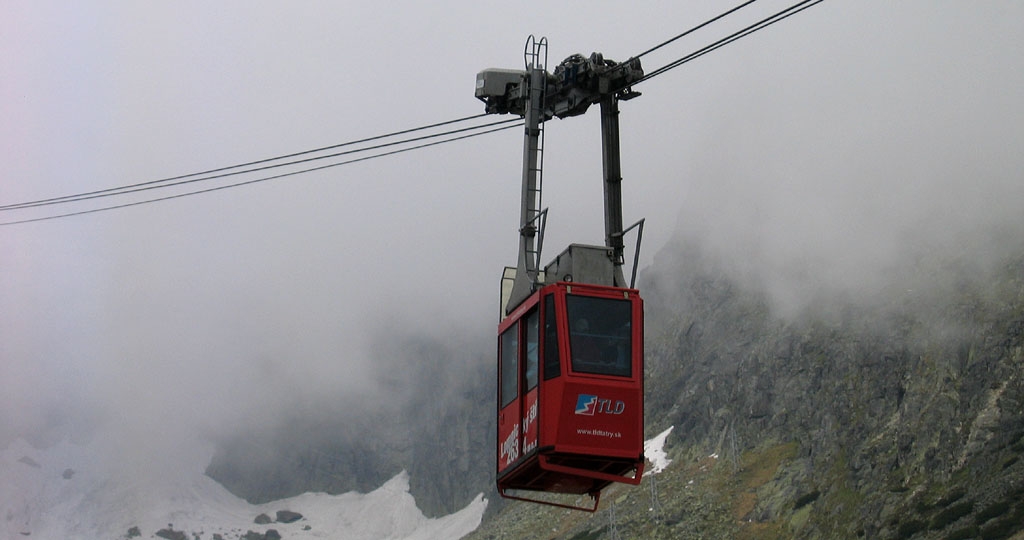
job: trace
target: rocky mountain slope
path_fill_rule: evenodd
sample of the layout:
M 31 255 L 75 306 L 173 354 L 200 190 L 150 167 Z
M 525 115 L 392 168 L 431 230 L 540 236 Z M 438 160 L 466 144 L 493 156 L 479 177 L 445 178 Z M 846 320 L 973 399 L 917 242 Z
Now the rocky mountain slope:
M 780 315 L 769 293 L 723 266 L 697 245 L 682 241 L 660 255 L 642 283 L 647 301 L 647 435 L 675 426 L 666 448 L 675 461 L 665 471 L 634 488 L 616 487 L 605 493 L 600 511 L 594 515 L 523 504 L 511 504 L 467 538 L 562 538 L 576 540 L 607 538 L 1024 538 L 1024 320 L 1024 250 L 1016 250 L 985 264 L 971 258 L 907 254 L 910 265 L 892 274 L 886 289 L 859 296 L 824 293 L 798 312 Z
M 861 291 L 807 290 L 798 305 L 778 301 L 770 287 L 716 258 L 699 244 L 680 239 L 661 252 L 640 280 L 646 301 L 646 432 L 648 437 L 675 426 L 665 446 L 674 464 L 637 488 L 613 487 L 605 494 L 599 512 L 592 515 L 504 501 L 493 492 L 493 342 L 454 345 L 435 337 L 418 336 L 381 345 L 382 355 L 414 370 L 382 369 L 382 376 L 394 390 L 394 400 L 370 414 L 344 414 L 342 410 L 312 411 L 292 424 L 224 444 L 207 473 L 253 503 L 309 491 L 370 491 L 405 467 L 418 505 L 430 517 L 453 512 L 484 491 L 489 501 L 484 523 L 469 539 L 528 538 L 596 539 L 601 538 L 1008 538 L 1024 530 L 1024 271 L 1024 246 L 1012 240 L 998 257 L 979 258 L 968 248 L 958 255 L 922 249 L 904 254 L 905 264 L 889 270 L 883 285 Z M 451 388 L 450 393 L 424 392 L 414 388 Z
M 438 517 L 456 512 L 492 488 L 492 454 L 494 373 L 491 337 L 481 335 L 476 343 L 467 344 L 424 335 L 402 336 L 383 336 L 377 348 L 379 376 L 384 396 L 370 404 L 339 400 L 315 400 L 288 421 L 222 441 L 206 473 L 234 493 L 252 503 L 263 503 L 309 492 L 344 493 L 351 491 L 370 492 L 403 470 L 408 471 L 410 488 L 419 508 L 429 517 Z

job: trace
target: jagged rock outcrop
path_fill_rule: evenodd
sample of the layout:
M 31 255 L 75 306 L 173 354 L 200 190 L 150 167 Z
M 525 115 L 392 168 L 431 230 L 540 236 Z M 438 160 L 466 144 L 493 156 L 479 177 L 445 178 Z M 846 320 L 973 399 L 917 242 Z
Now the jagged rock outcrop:
M 931 530 L 943 530 L 958 519 L 934 510 L 935 500 L 950 490 L 963 489 L 974 506 L 1000 503 L 1000 497 L 1022 487 L 1003 470 L 1013 466 L 1024 434 L 1024 337 L 1024 259 L 1018 256 L 1001 261 L 989 272 L 975 273 L 946 260 L 913 271 L 906 278 L 877 299 L 813 308 L 794 319 L 775 316 L 765 295 L 726 277 L 728 273 L 706 265 L 704 254 L 692 247 L 666 266 L 678 268 L 676 276 L 650 275 L 648 307 L 657 317 L 649 317 L 648 421 L 676 425 L 676 432 L 695 454 L 751 450 L 771 441 L 796 443 L 797 451 L 785 474 L 787 484 L 739 518 L 767 522 L 792 514 L 794 497 L 816 492 L 814 507 L 831 510 L 833 515 L 815 514 L 800 528 L 806 537 L 898 536 L 901 525 L 911 518 L 937 525 Z M 932 510 L 910 518 L 907 509 L 932 506 Z
M 798 313 L 780 314 L 766 290 L 721 266 L 697 245 L 684 243 L 662 252 L 640 281 L 646 300 L 646 432 L 650 435 L 674 425 L 667 448 L 674 462 L 665 472 L 635 488 L 610 487 L 597 518 L 565 514 L 535 505 L 513 505 L 469 536 L 468 540 L 532 537 L 559 538 L 625 538 L 858 539 L 1008 538 L 1024 530 L 1024 273 L 1024 250 L 982 268 L 954 259 L 923 258 L 892 281 L 890 288 L 870 296 L 827 296 Z
M 675 425 L 668 448 L 675 462 L 661 476 L 660 518 L 652 519 L 652 503 L 644 486 L 607 498 L 620 507 L 621 536 L 652 538 L 1007 538 L 1024 526 L 1024 385 L 1024 256 L 1013 255 L 981 268 L 963 261 L 922 258 L 870 296 L 828 294 L 801 309 L 780 314 L 766 290 L 722 267 L 697 246 L 683 243 L 663 252 L 640 278 L 646 302 L 646 422 L 649 435 Z M 312 415 L 285 426 L 269 444 L 279 451 L 271 464 L 239 459 L 268 446 L 268 441 L 239 441 L 226 447 L 211 467 L 212 476 L 251 500 L 270 500 L 312 489 L 326 491 L 369 490 L 404 467 L 409 470 L 411 489 L 427 515 L 449 512 L 480 491 L 491 493 L 490 516 L 504 507 L 493 495 L 493 366 L 489 342 L 475 354 L 422 336 L 381 346 L 381 355 L 414 368 L 391 372 L 385 386 L 397 397 L 389 406 L 360 417 Z M 550 522 L 512 506 L 513 518 L 488 521 L 470 538 L 560 537 L 603 538 L 610 528 L 559 516 L 559 532 L 551 533 Z M 460 353 L 474 360 L 452 362 Z M 434 391 L 412 392 L 418 386 Z
M 158 537 L 163 538 L 169 540 L 187 540 L 186 534 L 182 531 L 177 531 L 172 528 L 168 527 L 168 528 L 158 530 L 155 534 Z
M 309 491 L 335 493 L 372 491 L 404 469 L 410 473 L 410 491 L 427 517 L 446 515 L 464 507 L 480 493 L 492 490 L 493 446 L 493 359 L 489 356 L 491 337 L 481 335 L 477 345 L 466 347 L 434 337 L 389 335 L 380 337 L 380 375 L 384 398 L 369 404 L 334 403 L 333 408 L 313 408 L 273 429 L 260 433 L 250 433 L 222 443 L 206 472 L 209 476 L 251 503 L 264 503 Z
M 252 531 L 248 531 L 240 537 L 240 540 L 281 540 L 282 537 L 278 531 L 274 529 L 269 529 L 263 533 Z
M 30 457 L 28 456 L 24 456 L 18 460 L 18 462 L 29 466 L 37 469 L 41 468 L 41 465 Z
M 303 518 L 302 514 L 295 512 L 287 510 L 280 510 L 276 512 L 276 517 L 275 521 L 279 523 L 292 523 L 299 520 Z

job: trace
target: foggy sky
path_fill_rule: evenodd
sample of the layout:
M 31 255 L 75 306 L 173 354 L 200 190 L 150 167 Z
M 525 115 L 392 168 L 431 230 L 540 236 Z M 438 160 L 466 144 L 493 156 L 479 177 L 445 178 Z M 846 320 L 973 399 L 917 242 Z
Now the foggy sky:
M 367 406 L 379 399 L 373 337 L 387 324 L 397 333 L 492 335 L 496 325 L 500 267 L 516 262 L 521 145 L 519 129 L 452 144 L 238 189 L 81 217 L 0 228 L 0 445 L 17 435 L 108 422 L 140 440 L 189 432 L 249 429 L 321 400 L 349 399 Z M 782 311 L 800 310 L 814 290 L 872 291 L 911 251 L 947 251 L 983 262 L 1024 233 L 1022 163 L 1024 135 L 1023 5 L 1015 1 L 830 1 L 636 87 L 644 96 L 621 105 L 625 222 L 647 217 L 642 265 L 676 233 L 700 239 L 747 277 L 768 287 Z M 99 189 L 264 158 L 483 112 L 472 91 L 476 72 L 489 67 L 521 68 L 523 44 L 530 33 L 550 39 L 550 67 L 571 54 L 599 52 L 620 61 L 727 9 L 720 1 L 624 5 L 612 1 L 554 8 L 546 3 L 447 2 L 430 4 L 334 3 L 283 5 L 106 2 L 85 7 L 56 2 L 4 3 L 0 39 L 0 205 Z M 551 209 L 544 262 L 570 242 L 602 243 L 599 120 L 595 112 L 547 126 L 544 205 Z M 790 3 L 769 2 L 642 58 L 649 72 Z M 0 222 L 39 214 L 0 212 Z

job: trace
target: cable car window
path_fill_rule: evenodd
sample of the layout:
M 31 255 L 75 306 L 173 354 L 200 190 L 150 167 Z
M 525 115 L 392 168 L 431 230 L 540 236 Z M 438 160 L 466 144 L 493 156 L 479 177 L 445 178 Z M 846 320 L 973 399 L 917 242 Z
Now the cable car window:
M 577 372 L 628 377 L 632 375 L 631 368 L 631 302 L 624 300 L 570 295 L 566 297 L 567 311 L 570 324 L 570 347 L 573 370 Z
M 501 386 L 500 390 L 501 408 L 503 408 L 512 402 L 517 397 L 518 383 L 518 325 L 513 325 L 502 334 L 500 340 L 500 370 Z
M 557 330 L 557 322 L 555 314 L 554 301 L 554 295 L 549 295 L 545 297 L 544 313 L 545 317 L 544 332 L 544 379 L 547 380 L 556 377 L 560 375 L 560 361 Z
M 539 342 L 539 312 L 535 309 L 525 318 L 526 332 L 525 340 L 526 368 L 526 389 L 529 390 L 535 387 L 538 382 L 538 364 Z

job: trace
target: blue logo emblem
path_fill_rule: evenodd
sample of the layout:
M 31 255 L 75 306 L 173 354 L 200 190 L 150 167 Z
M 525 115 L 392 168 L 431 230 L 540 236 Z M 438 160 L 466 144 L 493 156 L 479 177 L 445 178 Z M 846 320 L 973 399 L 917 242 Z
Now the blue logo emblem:
M 593 416 L 596 412 L 598 400 L 598 396 L 595 395 L 579 394 L 574 414 L 581 415 Z
M 582 394 L 578 394 L 575 410 L 575 414 L 579 415 L 594 416 L 598 413 L 604 414 L 619 415 L 625 412 L 626 406 L 625 402 L 621 400 L 601 399 L 598 395 Z

